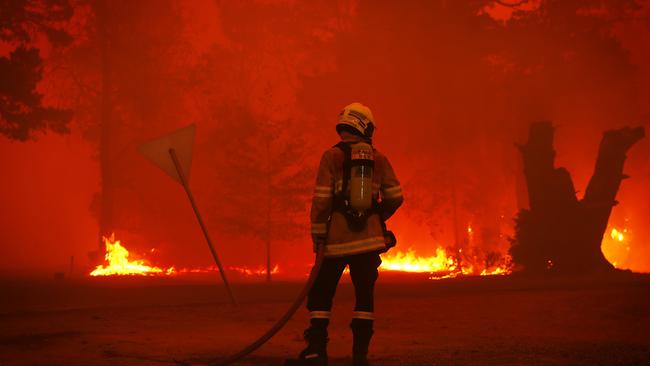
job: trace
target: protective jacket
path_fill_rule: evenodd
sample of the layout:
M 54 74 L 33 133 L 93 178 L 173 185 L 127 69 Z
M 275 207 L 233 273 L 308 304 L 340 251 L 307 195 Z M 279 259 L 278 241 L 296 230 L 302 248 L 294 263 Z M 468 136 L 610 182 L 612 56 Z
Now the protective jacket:
M 369 216 L 365 228 L 359 231 L 351 231 L 343 213 L 333 209 L 335 195 L 342 194 L 344 161 L 345 157 L 343 151 L 336 146 L 325 151 L 320 162 L 311 208 L 311 232 L 314 243 L 325 243 L 325 257 L 338 257 L 383 250 L 386 246 L 384 237 L 383 222 L 389 218 L 403 202 L 402 188 L 387 158 L 375 149 L 374 156 L 373 193 L 378 203 L 378 209 Z M 343 137 L 344 142 L 353 143 L 363 141 L 360 137 L 347 135 Z

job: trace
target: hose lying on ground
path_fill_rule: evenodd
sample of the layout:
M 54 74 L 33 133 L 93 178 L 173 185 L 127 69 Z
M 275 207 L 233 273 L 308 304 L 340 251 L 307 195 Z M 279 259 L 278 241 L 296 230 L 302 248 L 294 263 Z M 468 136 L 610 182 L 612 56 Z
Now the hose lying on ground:
M 214 359 L 201 363 L 214 366 L 227 366 L 241 359 L 254 351 L 260 347 L 273 337 L 291 318 L 304 301 L 314 283 L 323 261 L 324 257 L 324 245 L 319 245 L 317 252 L 314 266 L 313 266 L 309 277 L 305 285 L 299 295 L 290 307 L 282 317 L 265 333 L 252 343 L 238 352 L 223 360 Z

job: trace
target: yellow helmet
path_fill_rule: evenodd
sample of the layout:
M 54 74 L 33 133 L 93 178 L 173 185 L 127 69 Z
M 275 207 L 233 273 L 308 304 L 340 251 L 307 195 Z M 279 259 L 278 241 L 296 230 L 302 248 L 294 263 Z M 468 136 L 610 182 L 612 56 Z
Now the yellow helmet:
M 336 127 L 337 131 L 339 133 L 343 130 L 348 130 L 348 131 L 362 136 L 370 140 L 375 129 L 375 122 L 371 110 L 366 106 L 360 103 L 356 102 L 348 105 L 341 111 Z

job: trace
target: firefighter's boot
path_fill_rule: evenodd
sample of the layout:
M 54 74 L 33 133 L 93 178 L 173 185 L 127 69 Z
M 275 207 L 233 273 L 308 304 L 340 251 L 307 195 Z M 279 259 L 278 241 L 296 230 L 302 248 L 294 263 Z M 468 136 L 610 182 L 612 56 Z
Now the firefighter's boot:
M 352 319 L 351 327 L 353 334 L 353 366 L 368 366 L 370 365 L 367 359 L 368 351 L 371 339 L 374 332 L 373 329 L 373 321 L 366 319 Z
M 311 319 L 311 326 L 304 331 L 304 338 L 307 343 L 307 347 L 302 351 L 297 359 L 290 359 L 285 361 L 285 366 L 328 366 L 327 345 L 328 339 L 327 326 L 329 322 L 327 319 Z

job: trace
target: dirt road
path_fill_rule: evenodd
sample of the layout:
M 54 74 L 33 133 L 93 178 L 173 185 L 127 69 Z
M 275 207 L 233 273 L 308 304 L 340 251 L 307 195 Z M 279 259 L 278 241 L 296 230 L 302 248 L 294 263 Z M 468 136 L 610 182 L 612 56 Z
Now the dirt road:
M 376 333 L 371 349 L 371 358 L 374 366 L 408 365 L 650 365 L 650 276 L 619 276 L 604 279 L 570 278 L 537 279 L 513 277 L 471 278 L 434 281 L 417 276 L 383 276 L 378 287 Z M 186 283 L 173 279 L 127 279 L 45 280 L 1 280 L 0 285 L 0 365 L 155 365 L 174 364 L 174 360 L 203 360 L 228 354 L 247 344 L 274 323 L 300 289 L 300 283 L 240 284 L 234 288 L 242 304 L 236 309 L 230 305 L 222 287 L 204 283 Z M 281 365 L 283 358 L 296 355 L 303 346 L 301 334 L 308 321 L 306 311 L 302 310 L 275 338 L 239 365 Z M 330 354 L 333 366 L 350 364 L 351 335 L 348 327 L 353 305 L 351 285 L 345 281 L 339 289 L 330 330 Z

